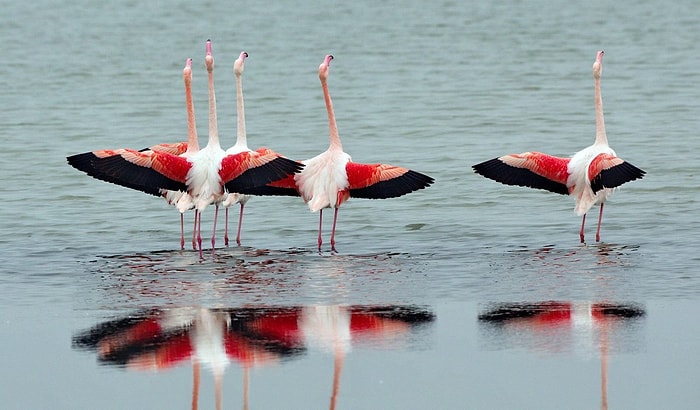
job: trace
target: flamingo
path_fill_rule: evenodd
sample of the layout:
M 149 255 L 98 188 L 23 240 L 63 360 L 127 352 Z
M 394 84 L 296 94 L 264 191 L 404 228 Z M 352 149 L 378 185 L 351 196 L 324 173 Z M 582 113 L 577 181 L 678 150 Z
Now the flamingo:
M 383 199 L 397 197 L 427 187 L 433 183 L 434 179 L 426 175 L 401 167 L 385 164 L 365 164 L 353 162 L 349 154 L 343 151 L 327 82 L 332 55 L 326 55 L 318 70 L 319 78 L 322 86 L 329 124 L 330 145 L 326 151 L 310 159 L 302 161 L 304 167 L 301 172 L 265 186 L 251 189 L 246 192 L 269 195 L 300 195 L 312 212 L 319 211 L 319 230 L 317 242 L 320 253 L 322 244 L 322 213 L 324 208 L 334 208 L 334 216 L 330 240 L 332 252 L 337 252 L 335 245 L 335 233 L 339 207 L 350 198 Z
M 584 230 L 587 212 L 596 204 L 600 204 L 600 208 L 595 240 L 599 242 L 604 203 L 612 194 L 615 189 L 627 182 L 642 178 L 646 172 L 618 157 L 613 149 L 608 144 L 605 128 L 600 83 L 604 51 L 598 51 L 592 69 L 594 79 L 595 91 L 596 134 L 594 144 L 576 153 L 570 158 L 557 157 L 539 152 L 528 152 L 503 156 L 474 165 L 473 168 L 476 173 L 504 184 L 523 186 L 551 191 L 559 194 L 573 196 L 576 202 L 575 213 L 583 218 L 579 234 L 581 243 L 585 243 Z
M 186 157 L 175 155 L 167 151 L 151 150 L 139 151 L 131 149 L 122 149 L 109 151 L 109 155 L 102 157 L 93 154 L 87 170 L 75 167 L 96 178 L 143 191 L 158 196 L 165 190 L 185 191 L 191 196 L 194 207 L 198 247 L 202 257 L 201 232 L 201 213 L 211 203 L 217 204 L 221 202 L 225 190 L 237 192 L 266 184 L 283 178 L 300 170 L 302 165 L 296 162 L 267 151 L 243 152 L 229 156 L 221 147 L 219 141 L 213 78 L 214 61 L 212 52 L 211 41 L 207 39 L 205 63 L 208 71 L 209 93 L 209 139 L 206 147 Z M 212 241 L 212 249 L 216 248 L 214 235 Z M 216 215 L 215 213 L 214 232 L 216 228 Z M 69 163 L 74 166 L 69 156 Z
M 187 111 L 188 131 L 188 141 L 176 143 L 162 143 L 146 148 L 140 151 L 162 151 L 175 155 L 179 155 L 187 158 L 199 150 L 199 148 L 191 86 L 192 80 L 192 59 L 188 57 L 183 73 Z M 167 203 L 176 207 L 180 213 L 181 249 L 184 249 L 184 212 L 192 208 L 192 197 L 185 191 L 174 190 L 155 190 L 151 193 L 147 186 L 140 185 L 135 181 L 127 181 L 109 180 L 109 175 L 101 175 L 102 177 L 112 182 L 155 195 L 157 191 L 164 197 Z M 120 154 L 124 150 L 98 150 L 68 157 L 69 164 L 93 176 L 101 172 L 93 164 L 94 160 Z M 193 235 L 193 244 L 195 239 Z
M 235 145 L 226 150 L 227 154 L 232 155 L 242 152 L 254 152 L 248 148 L 247 143 L 244 103 L 242 91 L 242 74 L 244 70 L 244 62 L 249 56 L 247 52 L 242 51 L 237 59 L 234 63 L 234 74 L 236 79 L 237 93 L 237 139 Z M 237 203 L 240 205 L 236 242 L 240 247 L 241 241 L 241 230 L 244 207 L 251 196 L 245 194 L 233 192 L 229 192 L 225 196 L 222 204 L 225 208 L 225 236 L 224 234 L 225 245 L 228 246 L 229 242 L 228 233 L 229 207 Z M 255 151 L 264 154 L 271 154 L 282 155 L 263 147 Z
M 227 154 L 233 154 L 252 151 L 247 147 L 247 138 L 246 134 L 244 104 L 242 90 L 242 81 L 241 77 L 244 69 L 244 63 L 249 54 L 244 51 L 240 53 L 239 57 L 234 63 L 234 74 L 236 79 L 237 95 L 237 139 L 236 144 L 227 150 Z M 227 194 L 223 202 L 225 209 L 225 232 L 224 237 L 225 245 L 228 246 L 229 242 L 228 231 L 229 207 L 236 203 L 240 204 L 239 216 L 236 240 L 236 242 L 240 247 L 241 241 L 241 230 L 244 207 L 251 196 L 248 195 L 232 192 Z

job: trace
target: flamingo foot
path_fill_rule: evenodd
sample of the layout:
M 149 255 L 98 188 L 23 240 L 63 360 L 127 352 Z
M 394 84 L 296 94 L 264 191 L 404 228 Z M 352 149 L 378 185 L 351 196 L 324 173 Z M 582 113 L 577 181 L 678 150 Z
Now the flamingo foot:
M 581 228 L 579 234 L 581 243 L 585 243 L 584 236 L 584 229 L 586 218 L 586 214 L 584 214 L 582 220 Z

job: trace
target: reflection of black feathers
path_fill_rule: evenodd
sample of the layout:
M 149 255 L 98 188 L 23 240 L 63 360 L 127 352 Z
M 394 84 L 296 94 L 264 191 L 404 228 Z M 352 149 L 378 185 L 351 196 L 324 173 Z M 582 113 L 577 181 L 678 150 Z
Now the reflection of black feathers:
M 87 330 L 72 337 L 72 344 L 74 348 L 96 349 L 99 342 L 106 338 L 122 332 L 126 328 L 128 328 L 156 314 L 158 311 L 148 310 L 132 314 L 127 317 L 113 320 L 98 324 Z
M 382 199 L 398 197 L 409 193 L 418 190 L 428 187 L 434 182 L 434 179 L 426 175 L 410 170 L 407 172 L 395 178 L 379 182 L 364 188 L 350 189 L 350 196 L 354 198 Z
M 514 167 L 505 163 L 499 157 L 471 166 L 476 173 L 493 180 L 508 185 L 514 185 L 546 190 L 552 192 L 564 195 L 568 195 L 569 191 L 566 185 L 549 179 L 537 174 L 529 169 L 525 168 Z
M 605 188 L 613 188 L 618 187 L 627 182 L 642 178 L 646 172 L 625 161 L 620 164 L 607 169 L 602 170 L 591 182 L 591 189 L 595 193 Z

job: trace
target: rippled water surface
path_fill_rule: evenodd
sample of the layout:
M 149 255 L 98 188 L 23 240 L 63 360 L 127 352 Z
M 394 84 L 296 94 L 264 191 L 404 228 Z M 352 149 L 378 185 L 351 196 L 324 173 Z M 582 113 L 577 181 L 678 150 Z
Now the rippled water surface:
M 685 408 L 698 407 L 700 331 L 694 318 L 700 313 L 698 152 L 699 8 L 694 1 L 674 2 L 595 2 L 577 5 L 548 2 L 403 2 L 399 5 L 362 1 L 335 5 L 310 1 L 274 3 L 113 2 L 105 3 L 15 2 L 2 7 L 0 37 L 3 45 L 0 173 L 5 210 L 0 216 L 0 337 L 1 343 L 0 400 L 3 408 L 186 408 L 192 406 L 234 408 Z M 399 164 L 434 177 L 434 186 L 394 200 L 351 200 L 339 211 L 337 254 L 315 252 L 318 218 L 297 198 L 255 197 L 246 205 L 242 246 L 224 247 L 221 224 L 214 253 L 209 245 L 202 260 L 190 246 L 179 250 L 179 214 L 162 200 L 87 177 L 66 164 L 65 156 L 101 148 L 142 148 L 156 143 L 184 141 L 187 135 L 181 71 L 186 58 L 193 57 L 194 95 L 200 139 L 207 138 L 207 99 L 204 42 L 213 41 L 220 136 L 224 147 L 233 145 L 236 132 L 233 62 L 242 49 L 250 54 L 243 77 L 249 146 L 268 146 L 293 158 L 308 159 L 327 148 L 327 119 L 316 69 L 326 53 L 334 54 L 329 83 L 344 149 L 358 162 Z M 541 191 L 502 185 L 474 174 L 470 165 L 508 153 L 540 151 L 565 157 L 592 143 L 594 135 L 592 62 L 598 49 L 605 49 L 602 89 L 608 138 L 618 155 L 648 172 L 644 179 L 625 184 L 606 205 L 600 244 L 592 241 L 597 207 L 589 218 L 586 244 L 580 244 L 572 199 Z M 211 234 L 213 208 L 204 213 L 203 233 Z M 327 242 L 332 214 L 325 212 L 324 238 Z M 192 214 L 186 214 L 186 232 L 191 233 Z

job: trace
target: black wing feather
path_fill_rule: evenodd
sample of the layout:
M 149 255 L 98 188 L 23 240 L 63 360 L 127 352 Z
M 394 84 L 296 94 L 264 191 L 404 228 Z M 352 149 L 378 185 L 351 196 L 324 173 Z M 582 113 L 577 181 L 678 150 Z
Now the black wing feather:
M 613 188 L 618 187 L 625 183 L 633 180 L 640 179 L 644 176 L 646 172 L 626 161 L 618 165 L 601 171 L 591 182 L 591 189 L 595 193 L 605 188 Z
M 263 165 L 253 168 L 248 169 L 235 179 L 226 183 L 225 186 L 227 192 L 232 192 L 244 194 L 249 194 L 257 188 L 263 188 L 266 184 L 277 181 L 300 171 L 305 166 L 297 161 L 282 157 L 278 157 Z
M 415 171 L 410 170 L 398 177 L 384 181 L 381 181 L 368 187 L 355 189 L 350 189 L 350 196 L 354 198 L 377 199 L 382 199 L 398 197 L 409 193 L 418 190 L 428 187 L 434 182 L 433 178 Z

